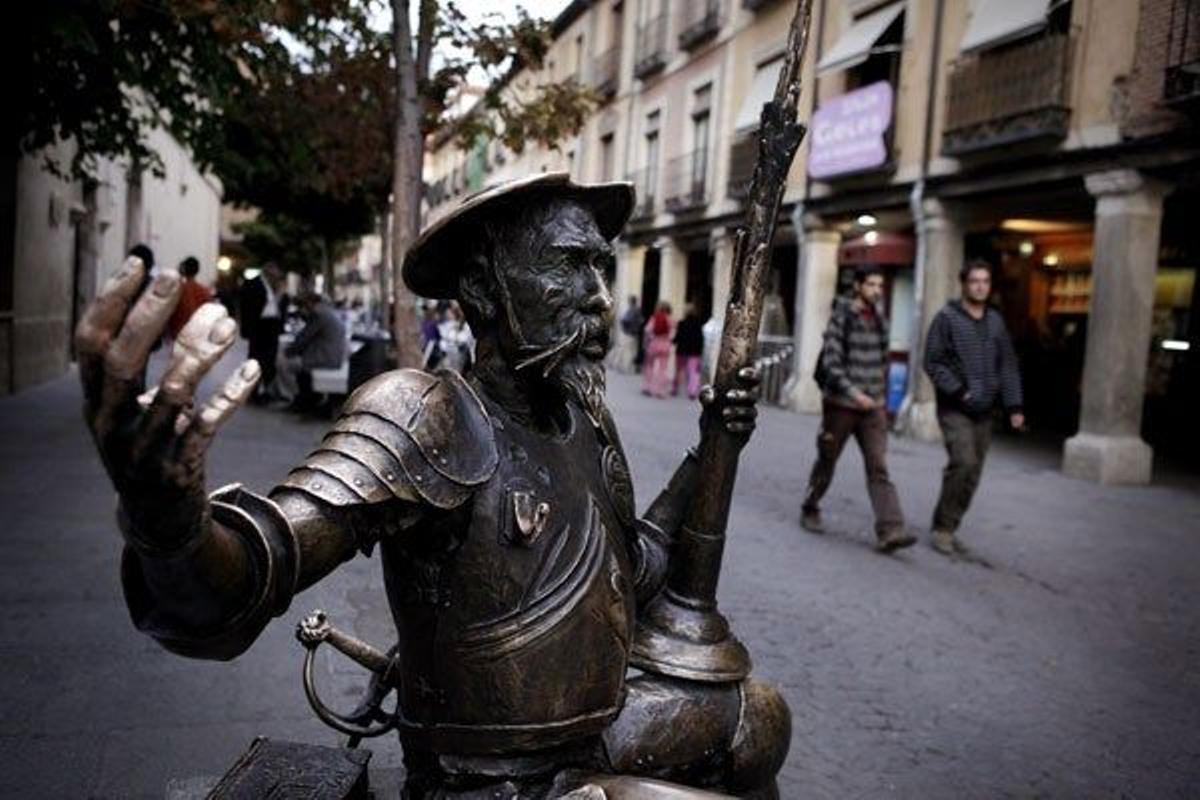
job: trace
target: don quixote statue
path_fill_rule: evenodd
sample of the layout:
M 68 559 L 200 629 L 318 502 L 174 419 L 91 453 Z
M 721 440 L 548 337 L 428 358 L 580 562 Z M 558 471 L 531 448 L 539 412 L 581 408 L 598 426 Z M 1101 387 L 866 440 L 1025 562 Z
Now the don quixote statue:
M 261 371 L 248 361 L 204 404 L 192 401 L 198 384 L 236 339 L 237 325 L 217 303 L 201 307 L 181 333 L 156 391 L 145 392 L 145 364 L 179 297 L 177 276 L 159 274 L 143 292 L 144 266 L 131 258 L 89 307 L 77 331 L 87 422 L 119 498 L 118 522 L 126 540 L 121 578 L 134 624 L 173 652 L 196 658 L 229 659 L 244 651 L 297 594 L 358 553 L 380 552 L 398 643 L 386 654 L 335 630 L 319 613 L 302 622 L 298 635 L 311 650 L 326 641 L 375 672 L 374 699 L 396 692 L 396 711 L 387 714 L 373 701 L 348 718 L 329 711 L 306 686 L 321 717 L 355 739 L 396 729 L 405 754 L 407 798 L 577 797 L 700 798 L 715 792 L 760 798 L 776 797 L 775 777 L 790 744 L 790 714 L 778 691 L 749 677 L 749 658 L 716 608 L 715 594 L 738 455 L 754 428 L 757 376 L 752 364 L 772 236 L 787 172 L 804 131 L 794 120 L 810 4 L 798 8 L 776 97 L 764 107 L 759 156 L 744 228 L 739 232 L 731 294 L 714 384 L 702 397 L 701 438 L 642 516 L 637 516 L 627 461 L 603 391 L 614 306 L 603 277 L 635 199 L 630 184 L 575 185 L 565 174 L 543 174 L 494 187 L 472 197 L 424 232 L 407 253 L 402 276 L 417 295 L 458 300 L 477 339 L 477 361 L 468 374 L 397 369 L 357 389 L 317 449 L 265 496 L 235 484 L 206 494 L 205 453 L 218 428 L 248 399 Z

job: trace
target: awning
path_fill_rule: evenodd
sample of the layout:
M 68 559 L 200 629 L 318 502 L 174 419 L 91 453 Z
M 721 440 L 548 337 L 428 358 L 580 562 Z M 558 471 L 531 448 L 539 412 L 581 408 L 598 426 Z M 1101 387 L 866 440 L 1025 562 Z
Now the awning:
M 844 242 L 839 246 L 838 263 L 842 266 L 854 266 L 866 264 L 885 266 L 910 266 L 914 263 L 915 251 L 915 240 L 910 236 L 882 231 L 877 231 L 871 242 L 865 235 Z
M 905 3 L 901 1 L 892 3 L 858 19 L 854 23 L 822 58 L 817 66 L 818 74 L 850 68 L 865 62 L 870 56 L 878 41 L 904 10 Z
M 960 48 L 963 52 L 994 46 L 1035 32 L 1046 26 L 1048 0 L 976 0 Z
M 762 106 L 772 99 L 783 63 L 782 55 L 773 60 L 760 65 L 755 74 L 749 93 L 744 97 L 737 114 L 735 122 L 735 130 L 743 130 L 755 127 L 759 124 Z

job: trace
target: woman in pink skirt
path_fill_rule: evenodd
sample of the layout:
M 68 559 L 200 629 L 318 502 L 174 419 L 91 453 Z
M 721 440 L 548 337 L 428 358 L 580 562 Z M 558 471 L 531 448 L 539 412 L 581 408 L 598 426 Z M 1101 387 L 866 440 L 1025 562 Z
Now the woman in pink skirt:
M 666 397 L 670 386 L 670 358 L 672 347 L 672 335 L 671 308 L 668 302 L 660 301 L 644 329 L 646 343 L 643 370 L 643 394 L 662 398 Z

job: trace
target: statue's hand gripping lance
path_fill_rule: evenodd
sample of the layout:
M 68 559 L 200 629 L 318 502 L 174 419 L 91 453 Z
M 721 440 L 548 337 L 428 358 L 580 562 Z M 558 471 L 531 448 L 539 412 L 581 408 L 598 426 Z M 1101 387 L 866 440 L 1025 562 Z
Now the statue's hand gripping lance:
M 705 682 L 737 681 L 749 675 L 750 657 L 717 609 L 716 592 L 738 459 L 746 438 L 720 424 L 719 415 L 707 414 L 701 417 L 702 432 L 698 455 L 700 477 L 697 492 L 672 549 L 667 585 L 642 614 L 633 648 L 633 663 L 650 672 Z M 737 385 L 739 372 L 751 364 L 754 357 L 770 265 L 771 245 L 788 173 L 806 128 L 797 122 L 797 106 L 801 90 L 800 75 L 811 19 L 811 0 L 799 0 L 790 28 L 784 61 L 773 99 L 764 105 L 760 120 L 758 157 L 747 202 L 746 223 L 736 234 L 731 286 L 714 382 L 715 396 L 722 397 Z

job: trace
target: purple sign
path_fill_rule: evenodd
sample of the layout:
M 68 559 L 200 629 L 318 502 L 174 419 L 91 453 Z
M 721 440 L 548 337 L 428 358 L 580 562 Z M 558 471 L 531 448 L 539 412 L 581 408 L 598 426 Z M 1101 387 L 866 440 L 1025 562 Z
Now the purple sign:
M 850 92 L 830 100 L 817 109 L 812 119 L 811 140 L 808 169 L 810 176 L 817 179 L 877 167 L 885 163 L 888 156 L 884 135 L 892 123 L 894 91 L 890 82 L 880 81 Z

